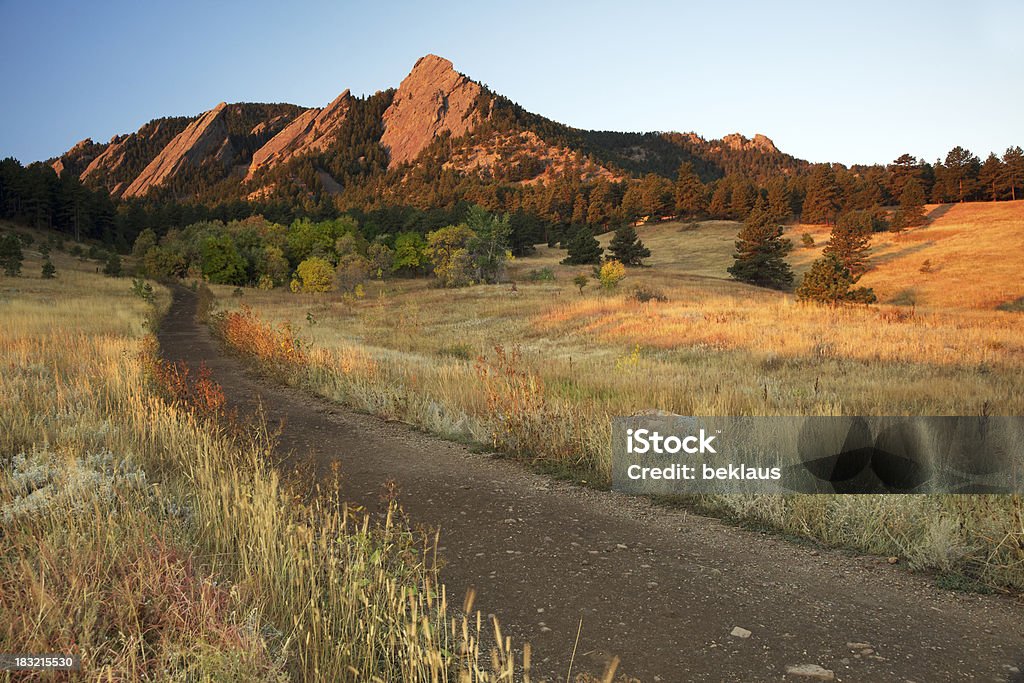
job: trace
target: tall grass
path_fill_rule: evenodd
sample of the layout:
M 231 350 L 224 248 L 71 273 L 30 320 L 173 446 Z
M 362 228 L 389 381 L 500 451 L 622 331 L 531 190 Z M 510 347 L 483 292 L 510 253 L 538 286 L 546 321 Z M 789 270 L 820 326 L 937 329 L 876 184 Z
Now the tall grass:
M 228 309 L 214 322 L 222 337 L 243 354 L 256 349 L 301 348 L 296 356 L 256 354 L 284 380 L 361 410 L 408 422 L 449 437 L 486 443 L 544 469 L 605 486 L 610 480 L 610 418 L 655 408 L 685 415 L 869 415 L 1020 414 L 1024 408 L 1024 347 L 1012 313 L 916 311 L 887 306 L 833 309 L 795 304 L 781 295 L 738 288 L 736 284 L 643 273 L 636 278 L 668 291 L 669 302 L 638 303 L 626 294 L 581 297 L 570 284 L 528 283 L 512 293 L 495 286 L 443 292 L 414 283 L 377 285 L 364 302 L 260 292 L 247 294 L 243 310 L 219 297 Z M 718 514 L 866 552 L 901 556 L 917 567 L 964 574 L 999 588 L 1024 589 L 1024 526 L 1019 496 L 837 496 L 749 497 L 727 496 L 689 501 Z
M 204 373 L 160 363 L 144 323 L 156 313 L 149 304 L 131 295 L 128 282 L 64 270 L 56 282 L 19 278 L 16 295 L 0 301 L 0 551 L 0 652 L 80 653 L 87 680 L 202 680 L 503 681 L 522 669 L 496 621 L 485 622 L 468 601 L 453 605 L 436 575 L 433 551 L 436 540 L 415 535 L 392 506 L 372 518 L 324 503 L 299 504 L 269 465 L 270 436 L 232 428 L 217 387 Z M 166 308 L 167 292 L 158 288 L 158 308 Z

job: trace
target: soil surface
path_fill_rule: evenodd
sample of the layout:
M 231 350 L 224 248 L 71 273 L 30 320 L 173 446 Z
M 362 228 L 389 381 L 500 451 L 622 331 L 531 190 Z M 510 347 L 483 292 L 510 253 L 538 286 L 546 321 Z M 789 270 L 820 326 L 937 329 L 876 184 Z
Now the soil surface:
M 572 675 L 584 672 L 600 675 L 612 654 L 621 657 L 619 673 L 645 681 L 802 681 L 825 680 L 852 681 L 1024 681 L 1024 606 L 1009 598 L 943 591 L 926 576 L 913 574 L 880 558 L 817 549 L 618 493 L 583 489 L 538 475 L 519 465 L 420 432 L 408 426 L 357 413 L 260 377 L 246 363 L 224 352 L 205 326 L 195 321 L 196 295 L 179 288 L 158 336 L 166 359 L 206 364 L 242 417 L 259 407 L 272 425 L 282 424 L 278 448 L 282 461 L 307 463 L 310 474 L 331 482 L 332 465 L 340 471 L 340 496 L 375 510 L 387 481 L 394 482 L 400 503 L 414 521 L 440 529 L 444 579 L 452 602 L 475 586 L 478 610 L 498 615 L 507 636 L 533 645 L 533 680 L 565 681 L 581 618 L 582 624 Z

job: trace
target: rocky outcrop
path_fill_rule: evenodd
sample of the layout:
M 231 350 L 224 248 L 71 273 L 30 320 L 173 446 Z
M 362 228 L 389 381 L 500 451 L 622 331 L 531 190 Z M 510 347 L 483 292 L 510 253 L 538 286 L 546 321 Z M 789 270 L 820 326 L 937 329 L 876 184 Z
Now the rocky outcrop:
M 104 150 L 89 163 L 80 175 L 80 179 L 84 182 L 91 177 L 96 175 L 104 171 L 108 171 L 120 164 L 125 152 L 125 143 L 131 135 L 115 135 L 111 139 Z
M 471 130 L 481 119 L 480 112 L 473 112 L 473 106 L 482 89 L 480 85 L 454 70 L 451 62 L 435 55 L 427 55 L 419 60 L 396 92 L 393 101 L 383 115 L 384 132 L 380 142 L 389 150 L 391 167 L 411 161 L 441 133 L 448 132 L 457 137 Z
M 230 150 L 224 150 L 225 144 L 230 145 L 227 133 L 227 127 L 222 116 L 228 104 L 222 102 L 213 109 L 205 113 L 191 123 L 168 144 L 146 167 L 121 195 L 126 198 L 143 196 L 150 188 L 160 184 L 187 165 L 199 165 L 207 156 L 215 155 L 219 158 L 230 157 Z
M 777 153 L 779 151 L 771 139 L 761 134 L 755 134 L 752 140 L 738 133 L 735 133 L 724 136 L 721 141 L 725 147 L 738 151 L 755 150 L 766 153 Z
M 275 166 L 295 157 L 324 151 L 335 139 L 338 129 L 347 116 L 352 100 L 351 93 L 347 89 L 327 106 L 321 109 L 310 109 L 301 114 L 254 153 L 245 180 L 250 180 L 258 170 Z

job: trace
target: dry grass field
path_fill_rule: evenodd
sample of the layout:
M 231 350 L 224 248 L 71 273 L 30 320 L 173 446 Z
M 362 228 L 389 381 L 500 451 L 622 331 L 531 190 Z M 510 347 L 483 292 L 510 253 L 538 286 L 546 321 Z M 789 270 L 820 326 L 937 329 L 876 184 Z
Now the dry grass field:
M 83 680 L 280 681 L 284 680 L 437 681 L 511 681 L 513 663 L 505 639 L 490 653 L 492 623 L 450 606 L 435 569 L 425 564 L 431 544 L 389 515 L 373 522 L 319 504 L 301 505 L 271 467 L 269 436 L 233 428 L 216 385 L 185 379 L 180 369 L 158 362 L 150 324 L 169 302 L 168 291 L 157 286 L 153 303 L 133 294 L 130 279 L 98 276 L 93 264 L 56 252 L 57 279 L 40 279 L 40 256 L 29 249 L 21 278 L 0 278 L 0 653 L 79 653 Z
M 517 284 L 441 290 L 422 280 L 376 282 L 362 299 L 247 290 L 240 298 L 229 288 L 214 288 L 221 308 L 237 313 L 221 320 L 221 332 L 240 350 L 265 349 L 258 356 L 284 379 L 367 412 L 405 420 L 449 437 L 486 443 L 543 468 L 593 484 L 606 485 L 609 477 L 609 418 L 651 408 L 692 415 L 931 415 L 1022 414 L 1024 407 L 1024 340 L 1019 313 L 995 310 L 996 305 L 1024 296 L 1024 286 L 1017 271 L 1024 249 L 1024 202 L 931 207 L 932 223 L 903 234 L 875 236 L 873 266 L 862 282 L 877 289 L 880 306 L 831 308 L 796 303 L 791 295 L 747 287 L 726 278 L 738 224 L 724 221 L 646 226 L 638 231 L 653 253 L 649 268 L 631 270 L 618 292 L 602 293 L 594 280 L 580 295 L 571 278 L 589 269 L 559 265 L 564 252 L 547 248 L 511 264 L 510 276 Z M 1024 524 L 1019 497 L 761 497 L 703 500 L 699 503 L 723 514 L 838 545 L 904 557 L 916 566 L 966 574 L 994 586 L 1024 587 Z M 817 243 L 813 248 L 796 247 L 791 258 L 798 273 L 807 268 L 828 236 L 824 227 L 793 226 L 794 239 L 809 231 Z M 641 284 L 663 291 L 668 301 L 640 303 L 629 296 Z M 292 357 L 279 353 L 280 344 L 297 344 Z M 927 257 L 933 272 L 919 272 Z

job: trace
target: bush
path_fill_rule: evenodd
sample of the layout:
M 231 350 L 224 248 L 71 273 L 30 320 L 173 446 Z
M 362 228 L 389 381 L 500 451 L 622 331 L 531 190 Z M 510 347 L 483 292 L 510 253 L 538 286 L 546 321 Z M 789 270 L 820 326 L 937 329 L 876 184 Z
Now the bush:
M 311 257 L 301 262 L 297 269 L 297 278 L 292 283 L 292 290 L 307 292 L 329 292 L 333 287 L 334 269 L 327 260 L 319 257 Z
M 810 269 L 804 276 L 796 291 L 798 300 L 832 304 L 845 303 L 874 303 L 877 299 L 872 289 L 863 287 L 853 288 L 859 277 L 851 274 L 849 269 L 835 256 L 826 256 L 815 261 Z
M 574 284 L 578 287 L 580 295 L 582 295 L 583 291 L 588 284 L 589 280 L 588 276 L 584 273 L 578 273 L 573 279 Z
M 532 282 L 554 282 L 556 279 L 553 269 L 549 267 L 546 267 L 538 270 L 536 269 L 531 270 L 528 275 L 528 280 Z
M 42 266 L 41 274 L 43 279 L 52 279 L 56 277 L 56 269 L 51 260 L 47 258 Z
M 642 284 L 635 287 L 631 293 L 630 298 L 641 303 L 646 303 L 651 301 L 655 301 L 663 303 L 668 301 L 667 295 L 661 290 L 646 284 Z
M 616 260 L 609 260 L 602 265 L 599 272 L 599 280 L 602 288 L 608 291 L 616 289 L 621 282 L 626 277 L 625 267 L 622 263 Z
M 120 277 L 123 271 L 121 259 L 117 253 L 110 253 L 106 260 L 103 271 L 104 274 L 113 277 Z
M 808 233 L 803 233 L 801 240 L 803 246 L 809 248 L 814 246 L 815 242 L 812 235 Z

